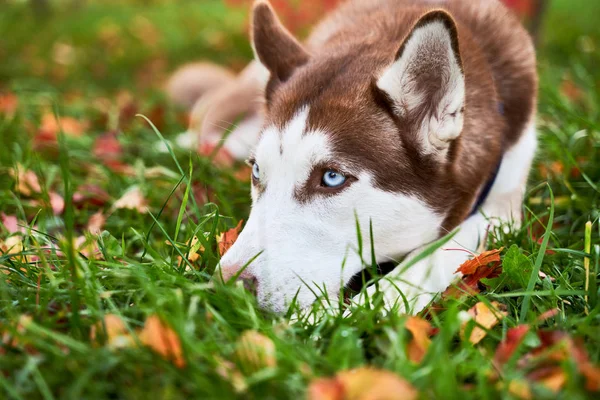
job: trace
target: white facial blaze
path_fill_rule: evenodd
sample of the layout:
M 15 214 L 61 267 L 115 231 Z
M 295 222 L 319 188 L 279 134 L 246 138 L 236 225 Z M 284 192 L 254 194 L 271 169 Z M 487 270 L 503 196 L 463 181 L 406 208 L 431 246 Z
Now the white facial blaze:
M 294 194 L 303 188 L 315 164 L 334 161 L 344 166 L 344 159 L 334 159 L 331 145 L 325 132 L 305 132 L 308 109 L 304 108 L 280 133 L 272 127 L 265 130 L 255 152 L 256 161 L 260 167 L 260 180 L 265 190 L 260 194 L 253 188 L 253 206 L 248 222 L 235 244 L 222 259 L 221 265 L 242 267 L 255 257 L 247 271 L 256 277 L 258 301 L 262 306 L 278 312 L 283 312 L 296 295 L 299 305 L 308 306 L 316 299 L 312 291 L 319 295 L 326 294 L 332 299 L 336 299 L 340 289 L 349 282 L 350 278 L 364 268 L 357 250 L 356 215 L 360 224 L 363 241 L 362 258 L 368 262 L 371 258 L 369 223 L 373 225 L 375 249 L 378 262 L 388 261 L 436 238 L 442 219 L 416 197 L 382 191 L 374 186 L 372 174 L 368 171 L 356 172 L 357 180 L 338 194 L 325 197 L 318 196 L 301 203 Z
M 465 78 L 453 49 L 451 35 L 442 21 L 434 21 L 415 29 L 405 44 L 401 56 L 383 72 L 377 83 L 378 87 L 387 93 L 394 102 L 397 112 L 404 117 L 423 106 L 432 99 L 426 98 L 427 94 L 422 88 L 418 87 L 418 75 L 424 71 L 437 71 L 441 84 L 441 94 L 431 113 L 424 118 L 419 128 L 424 151 L 428 153 L 437 153 L 443 156 L 451 141 L 458 137 L 463 127 L 463 109 L 465 102 Z

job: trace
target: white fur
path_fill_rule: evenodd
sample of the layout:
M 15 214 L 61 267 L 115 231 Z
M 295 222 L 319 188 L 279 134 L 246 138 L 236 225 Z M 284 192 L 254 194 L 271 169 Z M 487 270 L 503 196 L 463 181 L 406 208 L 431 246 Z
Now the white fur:
M 450 34 L 442 22 L 434 21 L 414 30 L 407 42 L 401 55 L 395 62 L 384 71 L 378 80 L 377 85 L 389 95 L 395 103 L 396 111 L 401 115 L 406 115 L 418 108 L 426 101 L 425 94 L 416 87 L 415 78 L 423 67 L 427 69 L 435 68 L 440 71 L 441 78 L 444 83 L 442 96 L 431 115 L 425 117 L 420 127 L 420 133 L 423 149 L 426 153 L 437 154 L 443 157 L 451 141 L 458 137 L 463 127 L 463 109 L 465 101 L 465 79 L 453 48 Z
M 358 272 L 363 269 L 363 260 L 370 264 L 371 252 L 369 226 L 372 222 L 376 258 L 378 262 L 389 261 L 435 239 L 443 217 L 436 214 L 417 197 L 383 191 L 375 187 L 369 171 L 353 171 L 351 165 L 343 165 L 344 160 L 333 159 L 328 136 L 323 132 L 304 132 L 309 109 L 302 109 L 281 133 L 272 127 L 265 129 L 254 155 L 260 168 L 260 178 L 265 190 L 261 193 L 253 189 L 253 207 L 247 224 L 234 245 L 222 259 L 221 265 L 241 267 L 257 255 L 246 271 L 257 277 L 259 304 L 281 313 L 297 293 L 300 306 L 307 306 L 317 299 L 312 291 L 336 299 L 340 289 Z M 299 202 L 293 194 L 304 185 L 315 163 L 334 161 L 347 171 L 358 177 L 357 181 L 336 196 L 318 197 L 305 203 Z M 362 254 L 358 253 L 355 215 L 358 219 L 363 243 Z
M 424 307 L 440 292 L 449 286 L 456 277 L 454 273 L 462 263 L 482 250 L 490 224 L 510 223 L 519 226 L 521 219 L 521 206 L 525 190 L 525 186 L 537 145 L 535 126 L 532 122 L 517 143 L 504 154 L 499 172 L 490 192 L 479 213 L 472 216 L 460 225 L 458 232 L 449 243 L 425 259 L 418 262 L 402 274 L 392 271 L 380 284 L 388 310 L 397 304 L 402 309 L 402 298 L 399 291 L 407 298 L 413 311 L 419 311 Z M 421 253 L 422 247 L 413 252 L 396 270 L 400 272 L 409 260 Z M 372 298 L 376 290 L 374 286 L 367 290 Z

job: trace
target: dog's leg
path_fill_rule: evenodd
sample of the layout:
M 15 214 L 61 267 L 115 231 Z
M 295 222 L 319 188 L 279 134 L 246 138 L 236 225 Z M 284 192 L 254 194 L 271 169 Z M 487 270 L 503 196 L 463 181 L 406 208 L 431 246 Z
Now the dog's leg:
M 480 251 L 485 242 L 488 229 L 492 224 L 497 225 L 508 223 L 516 228 L 521 222 L 521 208 L 527 180 L 537 145 L 535 128 L 533 123 L 521 137 L 521 138 L 504 156 L 494 185 L 480 212 L 470 217 L 460 225 L 459 230 L 452 240 L 429 256 L 413 265 L 405 271 L 407 264 L 422 252 L 423 248 L 417 249 L 408 256 L 409 257 L 379 283 L 387 309 L 396 305 L 405 310 L 403 297 L 408 301 L 409 311 L 417 312 L 424 308 L 436 295 L 447 288 L 456 277 L 455 271 L 461 264 Z M 371 298 L 375 293 L 377 288 L 371 287 L 367 289 Z

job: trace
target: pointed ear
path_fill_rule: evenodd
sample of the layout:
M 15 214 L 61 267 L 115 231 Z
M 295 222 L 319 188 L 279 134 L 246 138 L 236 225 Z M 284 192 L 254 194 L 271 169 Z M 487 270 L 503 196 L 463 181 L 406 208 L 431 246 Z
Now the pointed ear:
M 285 82 L 292 74 L 295 69 L 308 61 L 309 55 L 303 47 L 285 27 L 280 22 L 268 1 L 264 0 L 259 0 L 255 2 L 253 11 L 252 28 L 252 40 L 254 52 L 256 57 L 269 73 L 270 82 Z
M 384 92 L 391 101 L 393 110 L 400 118 L 414 125 L 423 152 L 444 157 L 451 142 L 459 136 L 462 130 L 465 99 L 465 79 L 460 56 L 457 30 L 455 22 L 449 14 L 441 10 L 434 10 L 422 16 L 414 26 L 397 53 L 395 60 L 379 77 L 376 84 L 378 88 Z

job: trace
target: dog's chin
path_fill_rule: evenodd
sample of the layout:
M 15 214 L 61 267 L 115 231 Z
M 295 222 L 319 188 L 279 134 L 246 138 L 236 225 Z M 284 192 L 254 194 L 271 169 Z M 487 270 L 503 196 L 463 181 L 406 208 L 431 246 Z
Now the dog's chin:
M 344 287 L 344 296 L 347 301 L 359 293 L 363 289 L 371 284 L 375 278 L 383 277 L 395 269 L 400 264 L 396 261 L 381 262 L 374 268 L 369 267 L 362 270 L 355 274 Z

